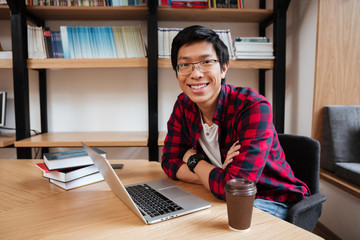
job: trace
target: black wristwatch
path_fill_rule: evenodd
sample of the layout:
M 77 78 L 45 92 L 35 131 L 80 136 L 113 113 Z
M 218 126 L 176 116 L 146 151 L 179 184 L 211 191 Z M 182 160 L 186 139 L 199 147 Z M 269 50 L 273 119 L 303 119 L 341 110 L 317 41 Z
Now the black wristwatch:
M 194 168 L 195 168 L 199 161 L 204 160 L 205 160 L 205 157 L 201 154 L 195 154 L 190 156 L 187 162 L 187 165 L 190 170 L 190 171 L 194 172 Z

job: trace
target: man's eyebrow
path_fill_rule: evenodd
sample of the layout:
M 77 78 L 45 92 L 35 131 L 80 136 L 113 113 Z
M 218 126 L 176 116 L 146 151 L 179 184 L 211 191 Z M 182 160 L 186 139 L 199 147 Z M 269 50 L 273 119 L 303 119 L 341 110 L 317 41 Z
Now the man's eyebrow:
M 209 57 L 213 57 L 213 54 L 206 54 L 202 55 L 198 57 L 195 57 L 199 59 L 204 59 Z M 184 56 L 180 56 L 178 59 L 178 61 L 181 60 L 187 60 L 192 58 L 190 57 Z

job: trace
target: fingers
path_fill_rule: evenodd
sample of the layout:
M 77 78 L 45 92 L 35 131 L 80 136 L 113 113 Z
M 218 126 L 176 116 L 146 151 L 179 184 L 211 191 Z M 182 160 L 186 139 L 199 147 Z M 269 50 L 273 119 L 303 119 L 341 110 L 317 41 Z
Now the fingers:
M 240 154 L 240 153 L 239 149 L 240 151 L 241 145 L 239 143 L 239 141 L 236 141 L 231 147 L 228 152 L 226 158 L 222 167 L 223 167 L 224 170 L 226 168 L 228 164 L 232 162 L 234 157 Z

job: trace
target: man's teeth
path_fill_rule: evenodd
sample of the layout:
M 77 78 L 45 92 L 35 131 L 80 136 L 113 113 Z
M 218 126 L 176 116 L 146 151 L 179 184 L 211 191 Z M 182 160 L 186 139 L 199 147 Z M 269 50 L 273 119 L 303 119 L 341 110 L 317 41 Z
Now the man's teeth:
M 204 87 L 208 84 L 204 84 L 202 85 L 191 85 L 191 88 L 194 89 L 199 89 Z

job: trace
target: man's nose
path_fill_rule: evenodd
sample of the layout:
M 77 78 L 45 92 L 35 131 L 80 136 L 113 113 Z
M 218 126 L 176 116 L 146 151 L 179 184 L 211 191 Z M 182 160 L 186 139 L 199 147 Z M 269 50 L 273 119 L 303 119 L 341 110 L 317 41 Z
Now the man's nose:
M 191 73 L 192 77 L 198 77 L 203 75 L 203 74 L 200 69 L 199 63 L 195 63 L 197 64 L 193 64 L 192 68 L 192 72 Z

